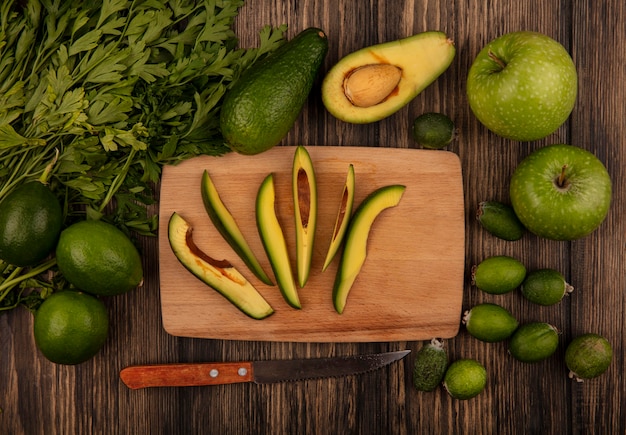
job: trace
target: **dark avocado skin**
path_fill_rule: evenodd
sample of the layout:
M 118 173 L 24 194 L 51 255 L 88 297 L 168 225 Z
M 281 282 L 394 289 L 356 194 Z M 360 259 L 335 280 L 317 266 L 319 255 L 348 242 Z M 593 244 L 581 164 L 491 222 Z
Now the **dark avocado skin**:
M 324 32 L 317 28 L 307 28 L 257 64 L 253 65 L 242 75 L 225 96 L 220 114 L 220 128 L 227 145 L 233 150 L 242 154 L 257 154 L 277 145 L 292 127 L 308 97 L 320 67 L 328 50 L 328 41 Z

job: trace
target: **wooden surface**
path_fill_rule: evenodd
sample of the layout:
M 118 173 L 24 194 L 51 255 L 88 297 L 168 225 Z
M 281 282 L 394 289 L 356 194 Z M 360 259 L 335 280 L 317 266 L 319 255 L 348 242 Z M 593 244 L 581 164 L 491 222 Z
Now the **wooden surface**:
M 424 340 L 434 337 L 451 338 L 457 334 L 461 312 L 464 277 L 464 214 L 461 170 L 458 156 L 452 152 L 425 150 L 316 146 L 308 148 L 315 170 L 318 198 L 317 228 L 310 277 L 304 288 L 298 290 L 303 309 L 293 309 L 285 302 L 277 286 L 267 286 L 254 277 L 225 241 L 208 217 L 199 192 L 203 171 L 208 171 L 220 195 L 264 269 L 271 274 L 271 269 L 258 234 L 254 208 L 258 188 L 268 174 L 273 172 L 276 194 L 275 206 L 292 260 L 292 269 L 295 273 L 295 230 L 291 174 L 295 147 L 280 146 L 256 156 L 244 156 L 233 153 L 223 157 L 200 157 L 164 169 L 160 194 L 160 228 L 165 229 L 172 212 L 178 212 L 193 228 L 194 241 L 198 247 L 217 260 L 226 259 L 248 278 L 275 310 L 273 315 L 261 321 L 251 319 L 185 269 L 173 254 L 165 230 L 159 233 L 160 294 L 164 329 L 175 336 L 247 340 L 305 342 L 370 342 Z M 391 184 L 407 186 L 398 206 L 383 211 L 376 219 L 369 235 L 367 260 L 349 294 L 345 311 L 340 315 L 335 311 L 332 301 L 332 288 L 338 264 L 338 256 L 324 273 L 322 267 L 333 229 L 349 163 L 353 164 L 355 172 L 355 209 L 372 190 Z M 418 280 L 415 274 L 411 270 L 420 270 Z
M 440 0 L 416 1 L 332 0 L 306 1 L 250 0 L 238 15 L 237 28 L 243 46 L 256 46 L 258 30 L 265 24 L 289 24 L 289 37 L 308 26 L 320 26 L 328 32 L 330 47 L 324 70 L 344 55 L 365 45 L 391 40 L 429 29 L 445 30 L 457 43 L 457 55 L 449 70 L 402 111 L 378 124 L 358 126 L 341 123 L 325 112 L 316 87 L 297 123 L 284 140 L 284 146 L 303 143 L 374 146 L 384 142 L 401 148 L 414 147 L 408 131 L 412 118 L 428 110 L 448 112 L 460 128 L 460 137 L 449 149 L 460 156 L 464 178 L 466 242 L 466 277 L 463 304 L 466 309 L 481 301 L 496 300 L 514 312 L 522 322 L 538 319 L 553 322 L 561 331 L 561 342 L 556 354 L 547 361 L 533 365 L 515 362 L 507 354 L 505 343 L 486 344 L 471 338 L 463 329 L 455 339 L 444 342 L 451 359 L 470 357 L 484 362 L 490 378 L 482 395 L 468 401 L 452 400 L 443 390 L 420 394 L 411 387 L 411 361 L 357 377 L 258 386 L 253 384 L 130 391 L 117 377 L 124 366 L 143 363 L 222 361 L 341 355 L 403 349 L 418 350 L 422 342 L 326 343 L 317 344 L 177 338 L 167 334 L 162 326 L 159 293 L 157 239 L 142 241 L 147 280 L 143 289 L 107 300 L 112 324 L 110 338 L 102 352 L 92 360 L 76 367 L 54 366 L 37 353 L 32 337 L 32 317 L 24 309 L 0 317 L 0 429 L 7 434 L 119 434 L 249 434 L 338 433 L 361 434 L 481 433 L 550 434 L 622 434 L 626 432 L 626 390 L 624 337 L 626 312 L 626 280 L 624 262 L 626 242 L 626 134 L 624 128 L 626 92 L 626 12 L 623 0 L 588 1 L 526 0 L 516 1 Z M 570 51 L 579 72 L 579 96 L 571 119 L 552 136 L 534 143 L 513 143 L 496 137 L 484 129 L 470 113 L 465 95 L 466 74 L 473 58 L 487 41 L 504 33 L 520 29 L 537 30 L 556 38 Z M 599 230 L 583 240 L 570 243 L 545 241 L 529 235 L 515 243 L 499 241 L 482 231 L 474 218 L 474 208 L 483 199 L 507 200 L 508 180 L 517 163 L 535 148 L 562 141 L 589 149 L 605 162 L 614 183 L 614 200 L 607 220 Z M 515 255 L 531 268 L 548 266 L 561 270 L 577 290 L 558 306 L 540 308 L 528 304 L 517 293 L 499 298 L 485 296 L 469 285 L 467 273 L 472 264 L 494 253 Z M 568 379 L 563 357 L 566 343 L 583 332 L 597 332 L 608 337 L 616 353 L 609 371 L 596 380 L 580 383 Z

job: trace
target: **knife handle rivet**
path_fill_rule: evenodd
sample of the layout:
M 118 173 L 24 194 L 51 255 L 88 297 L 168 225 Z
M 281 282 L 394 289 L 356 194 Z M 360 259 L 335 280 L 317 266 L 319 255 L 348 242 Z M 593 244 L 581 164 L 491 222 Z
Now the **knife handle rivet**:
M 243 367 L 242 367 L 238 369 L 238 375 L 241 376 L 246 376 L 247 372 L 247 369 Z
M 218 376 L 219 372 L 217 369 L 214 369 L 210 370 L 209 374 L 212 378 L 216 378 Z

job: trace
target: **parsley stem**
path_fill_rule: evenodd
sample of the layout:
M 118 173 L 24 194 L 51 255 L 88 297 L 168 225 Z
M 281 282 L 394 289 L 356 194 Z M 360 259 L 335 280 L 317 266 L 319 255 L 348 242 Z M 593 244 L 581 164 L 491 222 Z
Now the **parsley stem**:
M 9 292 L 13 289 L 15 280 L 20 278 L 19 274 L 23 271 L 23 267 L 17 267 L 12 270 L 8 277 L 0 285 L 0 303 L 4 299 Z
M 59 156 L 59 152 L 58 148 L 55 148 L 55 155 L 50 163 L 47 164 L 38 180 L 43 184 L 47 184 L 51 173 L 54 167 L 55 166 Z
M 133 147 L 130 151 L 126 159 L 126 161 L 122 169 L 116 176 L 112 182 L 103 201 L 98 209 L 99 212 L 103 212 L 103 211 L 112 199 L 115 194 L 123 184 L 125 178 L 134 160 L 137 151 Z
M 13 290 L 15 286 L 24 281 L 40 274 L 48 270 L 56 264 L 56 258 L 51 258 L 51 259 L 29 270 L 27 273 L 21 274 L 24 268 L 22 267 L 16 267 L 3 283 L 0 285 L 0 302 Z
M 3 198 L 13 187 L 21 182 L 25 179 L 31 176 L 36 176 L 41 177 L 49 165 L 41 167 L 41 162 L 49 157 L 49 153 L 51 149 L 56 149 L 56 144 L 48 144 L 43 150 L 41 146 L 33 145 L 27 147 L 12 155 L 1 157 L 4 159 L 10 156 L 11 161 L 5 165 L 12 171 L 7 179 L 3 181 L 2 187 L 0 190 L 0 198 Z M 53 158 L 55 163 L 58 156 Z

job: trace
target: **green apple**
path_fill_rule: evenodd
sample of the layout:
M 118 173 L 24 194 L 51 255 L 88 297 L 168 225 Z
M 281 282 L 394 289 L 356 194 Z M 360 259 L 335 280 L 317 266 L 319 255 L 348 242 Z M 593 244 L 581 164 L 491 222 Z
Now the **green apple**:
M 466 91 L 471 109 L 480 122 L 497 135 L 517 141 L 529 141 L 541 139 L 551 134 L 563 124 L 573 110 L 577 94 L 577 72 L 571 57 L 562 45 L 548 36 L 536 32 L 520 31 L 501 36 L 492 41 L 480 51 L 469 70 Z
M 554 240 L 575 240 L 590 234 L 603 222 L 607 215 L 610 206 L 612 193 L 611 179 L 604 164 L 592 153 L 579 147 L 563 144 L 556 144 L 537 149 L 525 158 L 516 168 L 510 181 L 510 199 L 515 212 L 524 226 L 532 232 L 541 237 Z

